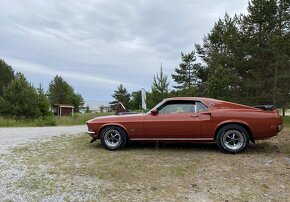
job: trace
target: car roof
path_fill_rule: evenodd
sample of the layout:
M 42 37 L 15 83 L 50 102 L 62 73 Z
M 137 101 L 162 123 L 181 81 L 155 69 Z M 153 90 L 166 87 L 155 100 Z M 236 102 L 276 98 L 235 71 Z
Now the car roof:
M 165 101 L 176 100 L 192 100 L 206 102 L 206 103 L 215 101 L 216 102 L 221 102 L 221 100 L 217 100 L 212 98 L 198 97 L 173 97 L 164 99 Z
M 249 108 L 253 109 L 255 108 L 244 105 L 236 103 L 220 100 L 211 98 L 199 97 L 170 97 L 172 98 L 168 98 L 164 99 L 164 101 L 179 100 L 188 100 L 199 101 L 203 103 L 207 106 L 218 108 L 229 108 L 227 107 L 234 108 L 241 108 L 245 109 L 245 108 L 249 109 Z M 256 108 L 255 110 L 257 110 Z

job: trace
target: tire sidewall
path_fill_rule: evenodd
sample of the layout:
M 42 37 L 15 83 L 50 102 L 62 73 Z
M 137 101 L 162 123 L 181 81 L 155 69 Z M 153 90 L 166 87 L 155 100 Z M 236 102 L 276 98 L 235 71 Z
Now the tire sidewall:
M 104 128 L 101 131 L 100 139 L 101 143 L 102 146 L 106 149 L 111 151 L 118 150 L 124 148 L 127 142 L 127 135 L 125 131 L 125 130 L 120 127 L 116 126 L 108 126 Z M 107 145 L 104 138 L 105 134 L 108 130 L 116 130 L 120 133 L 121 139 L 121 143 L 115 147 L 110 147 L 112 146 Z
M 239 153 L 245 150 L 247 147 L 249 143 L 249 135 L 246 129 L 239 125 L 235 124 L 228 124 L 230 125 L 223 126 L 218 132 L 216 139 L 217 144 L 221 151 L 229 153 Z M 233 150 L 225 146 L 224 141 L 223 143 L 223 138 L 226 132 L 230 130 L 235 130 L 239 131 L 243 135 L 244 139 L 245 140 L 243 144 L 239 149 Z

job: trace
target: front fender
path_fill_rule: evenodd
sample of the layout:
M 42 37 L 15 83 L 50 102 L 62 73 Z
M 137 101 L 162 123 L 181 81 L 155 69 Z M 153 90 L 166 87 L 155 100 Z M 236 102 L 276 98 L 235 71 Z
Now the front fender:
M 100 126 L 98 131 L 96 131 L 96 134 L 99 134 L 97 136 L 98 140 L 100 138 L 100 134 L 103 128 L 105 128 L 107 126 L 116 126 L 120 127 L 125 130 L 126 133 L 128 134 L 127 128 L 123 125 L 119 123 L 108 123 L 104 124 Z

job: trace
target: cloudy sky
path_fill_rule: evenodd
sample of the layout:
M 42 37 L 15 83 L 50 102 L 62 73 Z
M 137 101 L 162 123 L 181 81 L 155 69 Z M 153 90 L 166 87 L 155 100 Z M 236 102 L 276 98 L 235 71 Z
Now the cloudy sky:
M 45 89 L 56 74 L 63 76 L 86 100 L 97 100 L 110 101 L 112 93 L 121 82 L 130 92 L 142 88 L 149 90 L 154 76 L 159 70 L 162 62 L 165 73 L 169 76 L 179 64 L 181 51 L 186 52 L 191 51 L 196 43 L 200 43 L 204 35 L 208 33 L 218 18 L 223 17 L 226 12 L 232 15 L 236 13 L 245 13 L 248 0 L 182 0 L 178 1 L 172 0 L 85 0 L 47 0 L 43 1 L 35 0 L 1 0 L 0 25 L 0 56 L 17 71 L 23 72 L 29 81 L 37 86 L 41 83 Z

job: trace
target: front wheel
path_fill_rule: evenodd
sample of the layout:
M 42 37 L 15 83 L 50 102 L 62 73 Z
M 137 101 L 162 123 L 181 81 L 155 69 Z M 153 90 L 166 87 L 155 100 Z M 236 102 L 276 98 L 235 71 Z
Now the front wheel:
M 127 141 L 127 137 L 126 133 L 122 128 L 115 126 L 106 126 L 101 132 L 100 138 L 102 146 L 108 150 L 116 150 L 121 149 L 125 147 Z
M 244 151 L 247 147 L 249 143 L 249 135 L 247 131 L 245 128 L 239 125 L 235 124 L 230 124 L 223 127 L 219 130 L 217 134 L 216 139 L 217 144 L 221 151 L 225 152 L 234 153 L 238 153 Z

